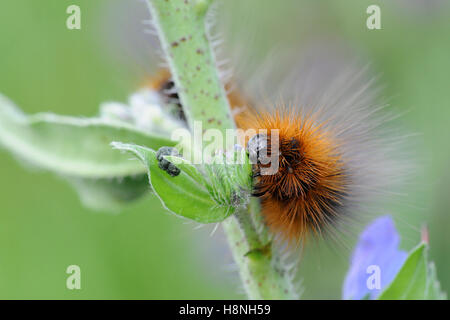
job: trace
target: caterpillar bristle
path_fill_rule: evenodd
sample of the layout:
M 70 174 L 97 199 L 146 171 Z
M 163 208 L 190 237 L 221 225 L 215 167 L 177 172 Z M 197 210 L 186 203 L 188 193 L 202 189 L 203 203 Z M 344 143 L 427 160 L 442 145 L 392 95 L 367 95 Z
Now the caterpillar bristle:
M 265 130 L 269 133 L 267 137 L 268 156 L 271 156 L 271 130 L 277 130 L 279 147 L 278 154 L 278 169 L 274 174 L 262 175 L 258 172 L 271 164 L 255 164 L 255 185 L 253 194 L 261 199 L 262 212 L 269 228 L 274 232 L 290 242 L 297 242 L 305 239 L 309 232 L 320 234 L 330 221 L 338 217 L 339 213 L 337 209 L 343 204 L 348 182 L 344 161 L 337 148 L 339 144 L 337 140 L 319 124 L 315 123 L 313 115 L 303 116 L 293 108 L 279 108 L 272 113 L 267 112 L 257 113 L 250 112 L 246 117 L 247 123 L 259 130 Z M 253 119 L 248 118 L 249 114 L 254 114 Z

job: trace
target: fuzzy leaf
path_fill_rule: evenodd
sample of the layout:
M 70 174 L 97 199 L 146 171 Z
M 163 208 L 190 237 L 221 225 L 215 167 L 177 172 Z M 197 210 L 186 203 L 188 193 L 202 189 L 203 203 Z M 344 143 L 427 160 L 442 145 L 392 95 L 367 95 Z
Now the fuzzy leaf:
M 234 208 L 229 206 L 219 206 L 212 198 L 205 185 L 203 179 L 199 181 L 195 177 L 200 174 L 195 167 L 187 164 L 181 165 L 177 164 L 181 170 L 180 174 L 174 177 L 158 167 L 158 163 L 155 151 L 145 147 L 117 142 L 113 142 L 113 147 L 130 152 L 140 159 L 147 168 L 150 182 L 152 188 L 159 198 L 164 206 L 170 211 L 180 216 L 202 223 L 210 223 L 222 221 L 234 212 Z
M 133 175 L 145 173 L 140 164 L 129 160 L 127 156 L 116 152 L 110 148 L 110 142 L 118 140 L 141 144 L 153 148 L 158 148 L 162 146 L 171 146 L 175 143 L 163 137 L 152 135 L 136 129 L 129 125 L 98 118 L 78 118 L 45 113 L 27 116 L 22 113 L 8 100 L 0 95 L 0 141 L 3 146 L 21 158 L 37 166 L 66 175 L 90 178 L 106 178 Z
M 428 275 L 427 284 L 426 299 L 429 300 L 445 300 L 447 299 L 447 295 L 443 292 L 441 291 L 440 284 L 437 278 L 435 266 L 433 262 L 430 262 L 428 266 Z
M 116 178 L 108 179 L 104 178 L 100 179 L 72 178 L 67 178 L 68 181 L 78 192 L 81 202 L 87 207 L 97 211 L 103 211 L 115 213 L 118 212 L 129 202 L 139 198 L 147 191 L 151 190 L 148 181 L 147 174 L 143 175 L 139 175 L 135 177 L 129 176 L 120 179 Z
M 183 171 L 193 179 L 203 185 L 207 184 L 203 176 L 197 169 L 194 165 L 193 165 L 187 160 L 180 157 L 166 155 L 168 156 L 164 156 L 168 161 L 174 163 L 179 169 Z
M 153 135 L 135 128 L 131 125 L 125 123 L 99 118 L 80 118 L 43 113 L 29 116 L 21 112 L 9 99 L 0 94 L 0 144 L 23 161 L 37 167 L 52 171 L 67 178 L 76 187 L 85 203 L 94 208 L 108 208 L 113 203 L 122 203 L 128 199 L 133 199 L 144 192 L 145 185 L 132 177 L 144 177 L 147 171 L 136 161 L 130 161 L 130 157 L 111 149 L 110 142 L 117 140 L 142 144 L 154 148 L 158 148 L 162 146 L 174 146 L 174 142 L 158 135 Z M 130 181 L 134 188 L 129 188 L 129 184 L 125 181 Z M 101 202 L 111 202 L 101 206 Z M 124 188 L 128 194 L 124 197 Z
M 435 274 L 434 267 L 428 263 L 427 256 L 427 246 L 425 243 L 421 243 L 409 253 L 408 257 L 397 275 L 388 287 L 383 291 L 379 297 L 380 300 L 415 300 L 438 299 L 444 299 L 445 295 L 440 290 Z

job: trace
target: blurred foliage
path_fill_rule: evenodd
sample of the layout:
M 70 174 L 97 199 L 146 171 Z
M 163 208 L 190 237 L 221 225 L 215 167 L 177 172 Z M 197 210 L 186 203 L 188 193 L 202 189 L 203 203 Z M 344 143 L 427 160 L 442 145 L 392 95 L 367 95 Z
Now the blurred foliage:
M 429 262 L 427 258 L 427 253 L 428 247 L 426 243 L 421 243 L 410 252 L 405 262 L 393 281 L 384 290 L 378 298 L 380 300 L 444 300 L 447 298 L 445 293 L 441 292 L 439 282 L 436 277 L 434 264 Z
M 2 151 L 0 155 L 0 298 L 186 298 L 199 299 L 243 298 L 238 291 L 238 281 L 227 281 L 238 274 L 227 271 L 231 258 L 219 233 L 212 238 L 216 241 L 203 241 L 207 234 L 164 212 L 158 200 L 151 195 L 128 207 L 119 215 L 104 215 L 84 208 L 75 193 L 66 182 L 51 174 L 26 170 L 9 154 Z M 249 49 L 257 53 L 268 51 L 273 46 L 292 46 L 326 38 L 348 46 L 365 61 L 371 62 L 372 69 L 382 74 L 383 92 L 395 110 L 406 114 L 397 122 L 409 132 L 418 133 L 411 148 L 418 167 L 404 197 L 387 207 L 383 213 L 392 213 L 397 218 L 404 248 L 409 249 L 418 241 L 420 225 L 428 224 L 430 239 L 430 260 L 435 260 L 437 273 L 444 291 L 450 291 L 450 235 L 446 229 L 450 222 L 448 192 L 450 185 L 450 149 L 448 143 L 450 136 L 450 91 L 448 85 L 450 41 L 450 5 L 447 1 L 403 0 L 392 1 L 340 0 L 304 1 L 228 0 L 218 11 L 233 22 L 228 30 L 231 35 L 258 30 L 260 35 Z M 0 91 L 9 97 L 26 112 L 50 111 L 56 113 L 75 116 L 96 114 L 100 103 L 109 100 L 125 101 L 127 96 L 145 81 L 146 72 L 155 68 L 154 62 L 134 56 L 134 47 L 123 48 L 117 30 L 143 30 L 145 26 L 135 16 L 147 16 L 141 3 L 128 0 L 2 0 L 0 4 Z M 344 248 L 335 251 L 331 245 L 311 242 L 303 256 L 300 271 L 304 281 L 306 298 L 339 298 L 350 251 Z M 66 269 L 69 264 L 79 264 L 82 274 L 82 291 L 70 291 L 65 288 Z M 382 30 L 369 31 L 365 25 L 366 9 L 369 4 L 379 4 L 382 11 Z M 66 8 L 72 4 L 80 5 L 82 12 L 82 30 L 68 30 L 65 26 Z M 114 10 L 118 6 L 125 9 Z

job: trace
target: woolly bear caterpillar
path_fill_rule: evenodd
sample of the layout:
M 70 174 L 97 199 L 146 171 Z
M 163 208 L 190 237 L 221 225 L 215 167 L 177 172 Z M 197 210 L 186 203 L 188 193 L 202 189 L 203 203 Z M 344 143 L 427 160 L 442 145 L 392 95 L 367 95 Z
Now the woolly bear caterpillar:
M 373 102 L 376 93 L 371 82 L 365 79 L 364 74 L 345 59 L 338 59 L 333 45 L 315 46 L 301 59 L 304 63 L 298 64 L 299 59 L 276 54 L 259 64 L 256 72 L 241 67 L 252 60 L 233 56 L 231 60 L 235 65 L 237 84 L 224 80 L 228 87 L 239 87 L 239 91 L 231 91 L 228 96 L 238 128 L 247 129 L 278 129 L 280 134 L 279 169 L 274 175 L 259 175 L 262 165 L 257 163 L 254 167 L 254 195 L 260 198 L 264 219 L 270 230 L 284 239 L 294 242 L 302 241 L 309 234 L 319 234 L 339 227 L 341 223 L 365 212 L 366 205 L 377 200 L 378 195 L 386 192 L 403 172 L 405 167 L 397 159 L 397 135 L 384 127 L 390 115 L 383 112 L 382 107 Z M 152 88 L 157 91 L 168 101 L 176 101 L 179 116 L 182 120 L 184 116 L 171 75 L 167 73 L 152 80 Z M 269 146 L 271 137 L 267 135 L 265 143 Z
M 378 129 L 386 120 L 379 112 L 381 108 L 369 103 L 372 93 L 369 86 L 352 73 L 343 76 L 339 73 L 332 75 L 329 83 L 320 81 L 323 92 L 317 96 L 309 88 L 302 88 L 303 96 L 294 98 L 290 104 L 279 103 L 274 107 L 264 108 L 259 104 L 249 102 L 259 100 L 255 97 L 247 100 L 236 90 L 228 95 L 233 110 L 240 110 L 234 115 L 238 128 L 259 130 L 266 129 L 269 133 L 273 128 L 279 131 L 279 156 L 278 171 L 271 175 L 261 175 L 259 170 L 266 165 L 258 163 L 254 164 L 254 186 L 253 195 L 260 199 L 264 221 L 272 232 L 281 238 L 290 242 L 298 243 L 311 233 L 318 234 L 337 227 L 339 223 L 353 216 L 359 210 L 364 210 L 362 205 L 376 198 L 377 194 L 389 187 L 390 181 L 400 174 L 395 157 L 395 145 Z M 156 89 L 171 87 L 169 73 Z M 270 145 L 270 136 L 257 135 L 251 139 L 265 139 L 265 145 Z M 170 98 L 175 98 L 173 91 L 167 92 Z M 337 80 L 341 76 L 339 84 L 335 84 Z

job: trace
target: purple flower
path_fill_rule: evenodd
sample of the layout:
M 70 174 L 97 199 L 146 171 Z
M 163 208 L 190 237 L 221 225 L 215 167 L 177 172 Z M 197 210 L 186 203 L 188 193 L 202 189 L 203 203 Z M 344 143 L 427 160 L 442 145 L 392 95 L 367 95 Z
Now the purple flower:
M 381 292 L 394 278 L 407 258 L 407 253 L 398 249 L 400 238 L 395 228 L 393 220 L 390 216 L 384 216 L 378 218 L 367 227 L 361 234 L 356 248 L 353 253 L 351 260 L 351 265 L 344 282 L 343 291 L 343 299 L 363 299 L 365 298 L 375 299 Z

